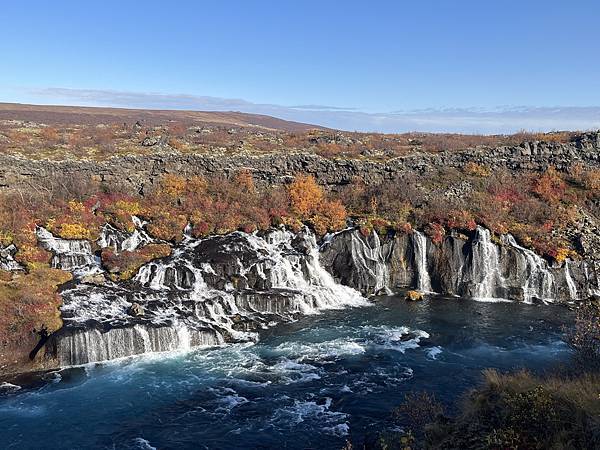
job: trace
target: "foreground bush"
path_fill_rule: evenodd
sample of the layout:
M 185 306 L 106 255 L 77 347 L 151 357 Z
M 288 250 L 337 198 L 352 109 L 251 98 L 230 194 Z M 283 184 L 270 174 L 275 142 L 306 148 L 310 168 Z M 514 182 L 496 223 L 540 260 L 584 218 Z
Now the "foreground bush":
M 462 401 L 457 414 L 453 417 L 444 416 L 444 406 L 428 393 L 412 393 L 407 395 L 404 403 L 393 412 L 392 416 L 403 431 L 383 432 L 374 443 L 366 445 L 366 448 L 391 450 L 415 448 L 438 449 L 585 449 L 600 448 L 600 374 L 592 372 L 571 376 L 557 376 L 539 377 L 523 371 L 511 374 L 502 374 L 494 370 L 485 370 L 483 385 L 469 392 Z
M 439 449 L 472 448 L 515 449 L 583 449 L 600 448 L 600 375 L 592 373 L 571 377 L 553 377 L 541 378 L 524 371 L 513 374 L 503 375 L 494 370 L 484 372 L 484 386 L 471 392 L 465 400 L 460 412 L 456 418 L 446 421 L 437 421 L 426 426 L 424 447 Z
M 47 266 L 39 264 L 31 267 L 28 273 L 19 272 L 15 273 L 0 271 L 0 352 L 0 360 L 5 361 L 10 357 L 11 349 L 20 346 L 28 346 L 32 349 L 38 338 L 34 330 L 46 329 L 50 333 L 60 328 L 62 324 L 58 307 L 63 303 L 57 292 L 57 287 L 71 279 L 71 274 L 57 269 L 52 269 Z

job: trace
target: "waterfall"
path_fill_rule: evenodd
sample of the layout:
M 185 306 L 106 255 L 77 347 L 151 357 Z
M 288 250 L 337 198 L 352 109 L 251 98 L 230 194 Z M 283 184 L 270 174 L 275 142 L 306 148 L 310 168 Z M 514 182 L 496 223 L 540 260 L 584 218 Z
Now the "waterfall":
M 263 260 L 255 263 L 260 272 L 266 275 L 268 284 L 273 288 L 288 289 L 298 292 L 298 311 L 304 314 L 314 313 L 321 309 L 339 308 L 345 306 L 356 306 L 365 304 L 362 296 L 353 289 L 336 283 L 330 273 L 321 266 L 319 259 L 319 251 L 314 234 L 307 229 L 303 230 L 300 235 L 304 249 L 304 253 L 292 252 L 291 244 L 295 237 L 291 232 L 282 229 L 270 232 L 265 238 L 261 238 L 254 234 L 247 236 L 248 242 L 253 250 L 259 254 L 263 253 L 267 255 Z M 246 268 L 242 273 L 248 273 Z
M 521 246 L 517 243 L 512 235 L 508 234 L 504 236 L 506 243 L 521 253 L 525 259 L 525 276 L 523 290 L 524 301 L 529 304 L 534 297 L 545 301 L 552 301 L 555 297 L 554 289 L 555 285 L 554 275 L 548 270 L 546 261 L 534 252 Z
M 101 231 L 100 237 L 97 242 L 98 246 L 102 248 L 111 247 L 115 252 L 132 251 L 154 241 L 144 230 L 145 222 L 141 221 L 137 216 L 132 216 L 132 220 L 135 226 L 135 230 L 132 232 L 127 232 L 119 230 L 109 224 L 105 224 Z
M 590 269 L 587 262 L 584 262 L 583 265 L 585 279 L 587 280 L 588 284 L 587 290 L 590 295 L 600 296 L 600 278 L 598 275 L 594 275 L 590 274 Z M 596 281 L 596 286 L 593 285 L 594 281 L 593 281 L 595 277 Z M 595 271 L 593 266 L 593 272 L 597 273 L 597 268 Z M 593 260 L 591 263 L 594 264 Z
M 55 237 L 52 233 L 42 227 L 36 227 L 36 235 L 39 243 L 44 249 L 53 253 L 51 265 L 54 268 L 81 273 L 100 270 L 100 259 L 93 254 L 90 242 L 86 240 L 74 239 L 63 239 Z
M 368 238 L 363 238 L 358 230 L 351 233 L 351 248 L 353 261 L 359 272 L 364 275 L 370 280 L 374 281 L 373 293 L 378 294 L 382 293 L 391 294 L 389 287 L 389 269 L 385 258 L 383 254 L 381 242 L 377 233 L 373 230 Z M 368 282 L 369 288 L 372 283 Z
M 421 233 L 417 231 L 413 231 L 414 260 L 417 277 L 417 289 L 423 292 L 430 292 L 432 291 L 430 278 L 427 263 L 427 241 L 425 236 Z
M 333 278 L 320 264 L 319 251 L 314 234 L 307 229 L 297 234 L 281 229 L 249 234 L 239 232 L 202 239 L 186 238 L 170 256 L 145 264 L 128 284 L 107 282 L 101 286 L 80 284 L 63 292 L 63 333 L 56 338 L 60 364 L 82 364 L 150 352 L 187 349 L 202 345 L 214 345 L 229 341 L 256 341 L 258 336 L 255 330 L 279 321 L 291 320 L 301 314 L 314 314 L 321 310 L 367 304 L 364 298 L 354 289 L 336 283 Z M 130 315 L 130 307 L 134 301 L 143 311 L 134 317 Z
M 564 270 L 566 283 L 568 288 L 569 294 L 571 300 L 576 300 L 578 297 L 577 289 L 575 284 L 572 278 L 569 267 L 569 259 L 565 260 L 565 265 Z
M 162 352 L 188 349 L 192 346 L 212 346 L 221 344 L 222 340 L 211 330 L 190 330 L 180 323 L 172 326 L 152 327 L 138 324 L 131 327 L 115 328 L 104 331 L 95 328 L 81 329 L 68 332 L 60 336 L 58 348 L 58 359 L 61 366 L 71 366 L 116 359 L 152 352 Z
M 499 249 L 491 240 L 490 231 L 482 227 L 478 226 L 476 230 L 476 235 L 471 247 L 471 279 L 474 284 L 473 291 L 471 295 L 475 298 L 487 299 L 497 297 L 497 287 L 504 287 L 504 283 L 500 272 L 499 257 Z

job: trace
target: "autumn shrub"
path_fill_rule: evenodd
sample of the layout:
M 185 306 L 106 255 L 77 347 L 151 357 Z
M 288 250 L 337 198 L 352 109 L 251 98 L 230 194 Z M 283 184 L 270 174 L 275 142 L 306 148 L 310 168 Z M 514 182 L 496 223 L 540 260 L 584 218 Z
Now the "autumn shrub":
M 112 278 L 116 280 L 126 280 L 135 275 L 141 266 L 152 260 L 168 256 L 171 254 L 171 247 L 167 244 L 153 244 L 151 243 L 132 251 L 127 251 L 117 252 L 113 249 L 109 247 L 103 249 L 101 253 L 102 264 L 106 267 Z
M 552 167 L 550 167 L 539 177 L 534 182 L 533 191 L 543 199 L 551 203 L 556 203 L 562 199 L 566 190 L 566 185 L 561 175 Z
M 479 177 L 488 177 L 491 173 L 490 167 L 486 167 L 471 161 L 467 163 L 464 167 L 464 172 L 468 175 Z
M 41 129 L 40 134 L 40 139 L 46 144 L 50 146 L 58 145 L 60 138 L 60 136 L 58 131 L 55 127 L 48 126 Z
M 146 210 L 142 205 L 142 200 L 134 197 L 123 194 L 105 194 L 92 197 L 87 201 L 88 205 L 98 205 L 97 210 L 104 220 L 117 228 L 124 231 L 133 232 L 135 229 L 135 225 L 132 220 L 132 216 L 140 216 L 145 214 Z
M 447 216 L 445 221 L 447 226 L 452 229 L 456 229 L 474 231 L 477 225 L 474 216 L 470 211 L 464 210 L 452 210 Z
M 79 239 L 94 240 L 98 239 L 100 228 L 104 222 L 103 218 L 96 215 L 88 205 L 84 203 L 71 200 L 63 207 L 60 212 L 47 220 L 44 226 L 54 234 L 65 239 Z
M 441 244 L 444 238 L 446 231 L 441 224 L 436 222 L 432 222 L 427 225 L 424 230 L 426 235 L 430 237 L 432 241 L 436 244 Z
M 62 326 L 59 310 L 61 299 L 57 292 L 57 287 L 71 279 L 71 274 L 57 269 L 52 269 L 44 264 L 29 264 L 29 272 L 5 273 L 0 278 L 0 338 L 3 346 L 34 346 L 36 337 L 33 330 L 45 327 L 51 332 L 56 330 Z
M 445 408 L 443 404 L 437 400 L 434 394 L 423 391 L 421 392 L 411 392 L 406 394 L 404 401 L 400 406 L 393 410 L 392 416 L 399 424 L 409 427 L 416 435 L 422 435 L 427 425 L 433 422 L 440 416 L 444 414 Z
M 309 175 L 298 175 L 289 186 L 288 189 L 292 210 L 303 220 L 309 219 L 312 215 L 316 213 L 324 197 L 324 191 L 316 182 L 313 176 Z
M 164 210 L 160 211 L 154 210 L 154 214 L 151 213 L 152 220 L 147 227 L 149 233 L 156 238 L 167 241 L 180 242 L 183 237 L 183 231 L 188 222 L 187 217 L 177 211 L 173 212 Z
M 566 448 L 579 449 L 597 448 L 600 441 L 600 405 L 596 399 L 600 390 L 600 378 L 597 374 L 583 373 L 573 376 L 557 376 L 537 377 L 525 371 L 508 374 L 502 374 L 494 370 L 486 370 L 484 374 L 484 384 L 468 393 L 455 416 L 439 418 L 425 426 L 425 438 L 423 444 L 424 448 L 439 449 L 461 448 L 526 449 Z

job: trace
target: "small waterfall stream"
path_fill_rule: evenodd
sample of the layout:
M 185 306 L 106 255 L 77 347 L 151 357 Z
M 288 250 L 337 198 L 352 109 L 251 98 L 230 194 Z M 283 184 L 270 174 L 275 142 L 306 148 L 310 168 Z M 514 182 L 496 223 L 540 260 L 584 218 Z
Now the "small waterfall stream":
M 564 270 L 565 274 L 565 280 L 567 284 L 568 289 L 570 298 L 574 300 L 578 299 L 578 295 L 577 288 L 573 279 L 571 275 L 569 267 L 570 261 L 567 259 L 565 262 Z
M 144 230 L 145 222 L 135 216 L 132 216 L 132 220 L 135 226 L 135 230 L 132 232 L 125 232 L 117 229 L 108 223 L 103 226 L 99 240 L 97 242 L 99 247 L 104 248 L 111 247 L 115 252 L 132 251 L 154 241 Z
M 555 297 L 555 282 L 554 275 L 548 270 L 547 263 L 538 255 L 532 251 L 521 246 L 517 243 L 512 235 L 506 234 L 503 238 L 508 245 L 515 249 L 524 257 L 525 261 L 523 293 L 524 301 L 530 304 L 533 298 L 537 298 L 546 301 L 552 301 Z M 565 276 L 567 280 L 572 280 L 569 274 L 567 279 L 568 267 L 567 265 Z
M 482 227 L 478 226 L 476 230 L 476 234 L 472 244 L 471 263 L 470 267 L 471 273 L 471 279 L 474 283 L 474 288 L 471 296 L 476 298 L 487 299 L 497 297 L 497 287 L 503 287 L 503 280 L 500 272 L 499 257 L 499 249 L 491 240 L 490 232 Z
M 427 293 L 432 291 L 427 258 L 427 239 L 420 231 L 414 231 L 413 234 L 414 252 L 415 268 L 417 275 L 417 289 Z
M 75 239 L 63 239 L 55 237 L 51 232 L 41 226 L 36 229 L 36 235 L 39 243 L 44 249 L 53 252 L 53 257 L 51 263 L 52 267 L 68 271 L 88 272 L 100 270 L 100 263 L 99 258 L 94 255 L 92 251 L 91 243 L 87 240 Z
M 11 244 L 6 247 L 0 246 L 0 270 L 11 271 L 22 270 L 23 268 L 14 258 L 17 251 L 15 244 Z
M 373 293 L 378 294 L 390 294 L 389 283 L 389 271 L 386 259 L 384 256 L 380 239 L 376 232 L 372 231 L 368 238 L 363 237 L 358 230 L 351 233 L 352 238 L 352 242 L 351 246 L 353 259 L 366 276 L 374 281 Z

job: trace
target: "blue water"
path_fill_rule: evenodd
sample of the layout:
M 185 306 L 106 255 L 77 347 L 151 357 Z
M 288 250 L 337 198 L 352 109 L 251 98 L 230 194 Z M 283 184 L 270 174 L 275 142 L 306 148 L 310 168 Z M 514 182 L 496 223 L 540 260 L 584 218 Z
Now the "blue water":
M 155 355 L 47 374 L 47 382 L 34 388 L 24 388 L 0 396 L 0 448 L 46 448 L 51 449 L 94 448 L 334 448 L 340 448 L 347 439 L 359 443 L 376 430 L 386 426 L 391 411 L 410 390 L 429 390 L 448 403 L 478 382 L 482 368 L 493 367 L 505 370 L 524 367 L 541 372 L 569 361 L 570 352 L 561 339 L 561 326 L 570 320 L 569 312 L 561 307 L 524 305 L 512 303 L 484 303 L 467 300 L 437 298 L 418 303 L 408 303 L 396 297 L 387 297 L 370 307 L 326 312 L 272 328 L 261 335 L 261 343 L 191 351 L 187 353 Z

